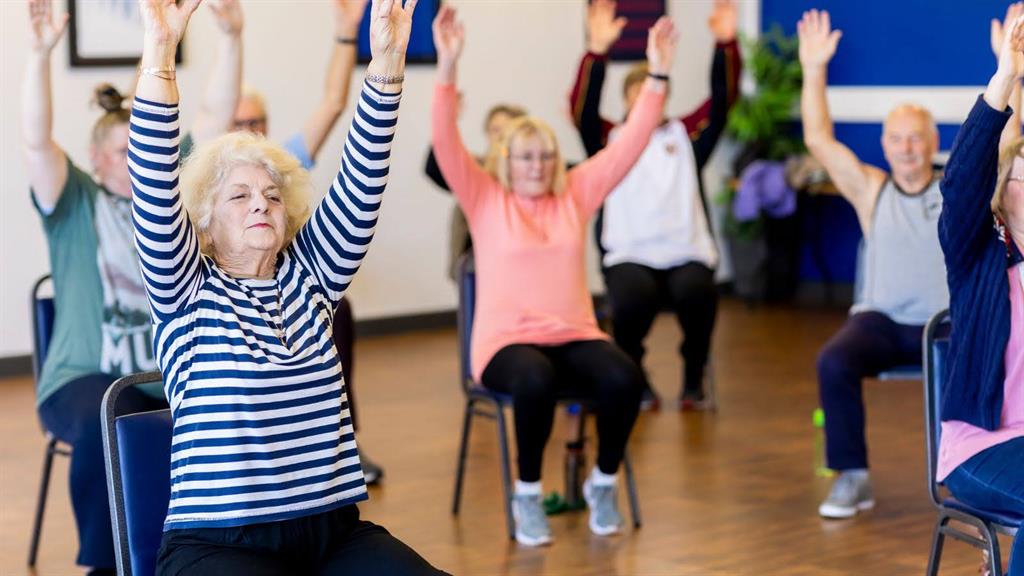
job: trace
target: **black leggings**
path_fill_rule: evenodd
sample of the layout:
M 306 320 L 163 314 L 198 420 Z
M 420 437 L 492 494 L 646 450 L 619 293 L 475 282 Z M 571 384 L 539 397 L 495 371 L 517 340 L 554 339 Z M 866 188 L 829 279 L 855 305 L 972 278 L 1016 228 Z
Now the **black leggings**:
M 683 331 L 683 342 L 679 348 L 684 361 L 684 389 L 693 392 L 701 391 L 717 310 L 718 296 L 714 283 L 714 271 L 702 264 L 690 263 L 664 271 L 633 263 L 623 263 L 603 269 L 603 273 L 612 310 L 615 343 L 641 367 L 645 351 L 643 343 L 658 313 L 666 303 L 670 305 Z
M 446 574 L 431 566 L 428 562 L 382 527 L 360 519 L 357 507 L 350 505 L 323 513 L 282 521 L 227 528 L 208 528 L 172 530 L 164 533 L 158 554 L 156 574 L 160 576 L 268 576 L 368 574 L 401 576 Z
M 501 349 L 488 364 L 482 375 L 482 384 L 491 390 L 512 395 L 518 456 L 519 478 L 526 483 L 540 481 L 543 450 L 552 429 L 557 399 L 567 397 L 593 399 L 596 412 L 599 444 L 597 463 L 602 473 L 615 474 L 622 459 L 626 444 L 639 410 L 643 377 L 637 366 L 618 348 L 609 342 L 601 340 L 587 340 L 552 346 L 516 344 Z

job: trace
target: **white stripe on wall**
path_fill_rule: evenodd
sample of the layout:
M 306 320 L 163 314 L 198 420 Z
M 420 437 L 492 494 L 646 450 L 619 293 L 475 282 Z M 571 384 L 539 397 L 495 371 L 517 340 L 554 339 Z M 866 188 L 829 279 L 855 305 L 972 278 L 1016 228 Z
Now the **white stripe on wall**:
M 984 87 L 920 87 L 916 86 L 904 87 L 829 87 L 827 97 L 832 117 L 835 122 L 882 122 L 893 107 L 902 103 L 913 103 L 923 106 L 931 111 L 938 124 L 961 124 Z

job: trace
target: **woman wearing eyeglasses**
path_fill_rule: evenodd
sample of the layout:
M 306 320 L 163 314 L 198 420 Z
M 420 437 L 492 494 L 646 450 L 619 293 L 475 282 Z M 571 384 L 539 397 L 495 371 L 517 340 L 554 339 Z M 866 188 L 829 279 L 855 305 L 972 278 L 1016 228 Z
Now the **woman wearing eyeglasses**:
M 513 396 L 519 475 L 513 499 L 517 541 L 530 547 L 550 543 L 551 534 L 541 503 L 541 464 L 544 446 L 551 431 L 557 398 L 569 394 L 587 396 L 595 401 L 599 442 L 597 465 L 583 485 L 590 510 L 590 529 L 597 535 L 617 533 L 623 523 L 616 504 L 616 473 L 639 408 L 643 379 L 638 367 L 597 327 L 586 278 L 584 258 L 588 222 L 606 197 L 639 158 L 662 114 L 667 80 L 678 38 L 672 22 L 663 17 L 649 32 L 647 54 L 652 69 L 620 138 L 592 158 L 566 171 L 553 131 L 543 121 L 529 116 L 513 120 L 504 132 L 501 151 L 504 156 L 490 172 L 483 170 L 464 146 L 456 124 L 458 101 L 455 83 L 457 64 L 464 42 L 464 30 L 451 7 L 444 6 L 433 24 L 438 55 L 438 76 L 433 107 L 433 144 L 438 164 L 466 216 L 474 242 L 477 282 L 477 300 L 471 347 L 472 376 L 489 389 Z
M 939 224 L 939 235 L 947 265 L 951 316 L 953 328 L 941 403 L 941 432 L 936 477 L 957 499 L 979 509 L 1024 516 L 1024 475 L 1019 464 L 1024 458 L 1024 242 L 1024 139 L 1020 138 L 1020 85 L 1024 72 L 1024 18 L 1020 2 L 1010 6 L 1017 17 L 1008 21 L 1007 30 L 992 26 L 1003 38 L 997 42 L 993 33 L 993 47 L 999 47 L 997 70 L 957 134 L 941 185 L 944 205 Z M 1011 549 L 1009 575 L 1024 576 L 1024 536 L 1016 535 Z

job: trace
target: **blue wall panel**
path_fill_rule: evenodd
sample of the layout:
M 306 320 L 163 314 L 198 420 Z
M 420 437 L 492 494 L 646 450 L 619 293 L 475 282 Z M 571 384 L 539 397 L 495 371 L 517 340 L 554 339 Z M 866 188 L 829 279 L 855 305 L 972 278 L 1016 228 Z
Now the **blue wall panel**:
M 834 26 L 844 33 L 831 66 L 829 80 L 831 85 L 874 86 L 957 86 L 986 84 L 995 67 L 995 60 L 989 45 L 989 23 L 992 18 L 1004 16 L 1007 0 L 761 0 L 762 29 L 767 30 L 777 21 L 787 33 L 793 34 L 803 12 L 812 8 L 829 10 Z

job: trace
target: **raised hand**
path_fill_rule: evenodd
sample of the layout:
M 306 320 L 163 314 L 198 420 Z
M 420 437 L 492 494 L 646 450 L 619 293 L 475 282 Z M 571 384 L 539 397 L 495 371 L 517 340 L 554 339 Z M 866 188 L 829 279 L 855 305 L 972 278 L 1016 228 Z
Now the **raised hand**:
M 588 50 L 596 54 L 606 54 L 611 47 L 620 37 L 623 29 L 627 23 L 627 19 L 623 17 L 615 18 L 616 4 L 615 0 L 593 0 L 587 9 Z
M 1024 13 L 1024 2 L 1016 2 L 1009 5 L 1003 20 L 995 19 L 991 20 L 990 41 L 991 47 L 994 54 L 998 60 L 1005 35 L 1005 31 L 1009 29 L 1015 19 Z
M 440 9 L 432 25 L 434 43 L 437 51 L 439 64 L 450 65 L 458 61 L 465 43 L 465 32 L 462 22 L 457 20 L 455 9 L 447 4 L 443 4 Z
M 218 28 L 227 35 L 238 35 L 242 31 L 244 20 L 243 15 L 239 0 L 221 0 L 217 1 L 213 1 L 208 5 L 214 15 Z
M 797 26 L 799 42 L 799 57 L 802 67 L 807 68 L 825 67 L 834 55 L 839 41 L 842 35 L 841 31 L 831 29 L 829 12 L 825 11 L 812 10 L 804 13 L 803 17 Z
M 667 75 L 671 69 L 679 39 L 679 35 L 672 21 L 667 16 L 663 16 L 649 29 L 646 53 L 650 72 L 654 74 Z
M 1002 45 L 1000 49 L 997 74 L 1003 74 L 1018 81 L 1024 76 L 1024 16 L 1018 15 L 1010 25 L 1009 29 L 1005 31 Z
M 32 49 L 37 52 L 49 54 L 59 41 L 67 27 L 68 19 L 68 14 L 64 13 L 54 21 L 51 6 L 51 0 L 30 0 L 28 3 L 30 15 Z
M 358 34 L 359 27 L 362 21 L 366 8 L 368 4 L 368 0 L 334 0 L 335 22 L 335 32 L 338 37 L 353 38 Z
M 139 0 L 139 6 L 145 32 L 145 41 L 149 43 L 172 46 L 177 46 L 186 30 L 190 18 L 202 0 L 183 0 L 180 5 L 173 0 Z
M 371 6 L 370 31 L 370 42 L 371 54 L 373 58 L 393 59 L 398 58 L 404 59 L 411 30 L 412 16 L 418 0 L 405 0 L 403 5 L 402 0 L 373 0 Z
M 714 8 L 708 20 L 708 27 L 717 42 L 723 43 L 735 40 L 737 33 L 737 10 L 733 0 L 715 0 Z

